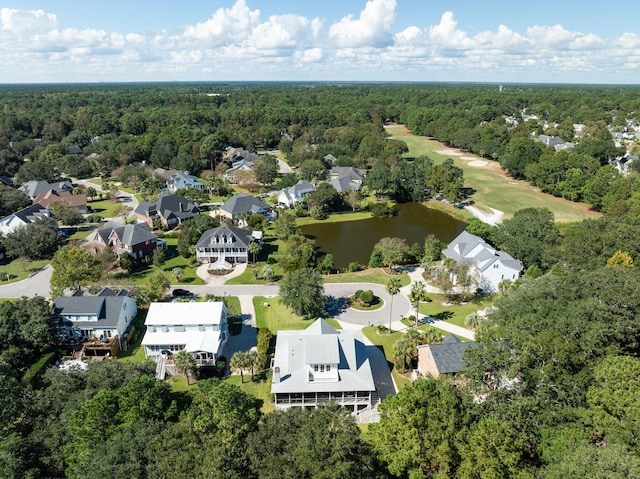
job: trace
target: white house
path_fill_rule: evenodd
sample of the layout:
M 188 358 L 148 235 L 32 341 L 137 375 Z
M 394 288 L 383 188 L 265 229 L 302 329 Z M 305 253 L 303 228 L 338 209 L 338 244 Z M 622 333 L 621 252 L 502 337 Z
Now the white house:
M 167 188 L 169 192 L 174 193 L 180 189 L 188 189 L 193 188 L 203 190 L 206 188 L 206 184 L 193 175 L 188 174 L 188 172 L 182 172 L 178 171 L 178 172 L 173 173 L 167 181 Z
M 6 235 L 13 232 L 18 228 L 22 227 L 37 220 L 52 216 L 49 210 L 37 203 L 36 203 L 19 211 L 0 219 L 0 233 Z
M 507 253 L 496 250 L 479 237 L 464 231 L 454 239 L 443 252 L 444 257 L 453 259 L 457 262 L 469 261 L 477 272 L 478 286 L 486 293 L 493 293 L 498 292 L 498 286 L 501 281 L 506 280 L 513 281 L 520 277 L 522 270 L 522 264 Z
M 169 357 L 181 350 L 185 350 L 193 355 L 197 365 L 214 365 L 228 337 L 227 308 L 223 302 L 193 302 L 151 303 L 145 322 L 146 331 L 142 343 L 145 349 L 145 357 L 157 361 L 161 358 Z
M 201 263 L 211 263 L 210 269 L 216 269 L 216 264 L 222 266 L 218 269 L 229 269 L 233 263 L 247 263 L 249 255 L 248 247 L 250 243 L 255 242 L 261 244 L 262 238 L 262 232 L 246 230 L 233 227 L 221 226 L 205 231 L 195 246 L 197 259 Z
M 65 340 L 79 340 L 84 341 L 92 339 L 101 340 L 107 342 L 117 338 L 119 345 L 119 350 L 126 350 L 128 346 L 128 340 L 133 328 L 131 324 L 137 313 L 136 299 L 129 297 L 127 291 L 123 290 L 117 293 L 105 287 L 95 296 L 84 296 L 82 291 L 77 291 L 72 297 L 58 296 L 54 299 L 54 311 L 61 318 L 58 330 L 61 338 Z
M 305 196 L 314 192 L 316 187 L 311 183 L 305 180 L 301 180 L 290 188 L 280 190 L 278 197 L 278 204 L 284 205 L 290 208 L 294 206 L 295 204 L 303 201 Z
M 292 407 L 313 407 L 329 401 L 333 401 L 356 412 L 361 409 L 373 406 L 378 400 L 369 357 L 360 330 L 337 331 L 324 320 L 319 318 L 304 331 L 278 330 L 274 359 L 272 361 L 272 382 L 271 391 L 274 396 L 276 409 L 286 409 Z

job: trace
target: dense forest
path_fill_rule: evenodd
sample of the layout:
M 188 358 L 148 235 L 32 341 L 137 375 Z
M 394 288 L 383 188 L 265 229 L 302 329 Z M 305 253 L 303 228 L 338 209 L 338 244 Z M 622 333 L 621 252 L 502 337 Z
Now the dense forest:
M 465 372 L 454 380 L 422 378 L 380 404 L 381 421 L 361 431 L 348 413 L 333 407 L 262 414 L 260 402 L 231 383 L 210 378 L 180 393 L 154 378 L 154 365 L 116 360 L 92 364 L 86 372 L 49 369 L 39 378 L 23 377 L 24 370 L 43 353 L 55 336 L 55 321 L 42 297 L 0 303 L 0 477 L 141 478 L 210 477 L 223 478 L 376 477 L 429 478 L 640 478 L 640 272 L 634 263 L 640 255 L 640 209 L 637 170 L 620 173 L 610 163 L 624 153 L 613 140 L 612 132 L 632 132 L 640 121 L 640 89 L 631 87 L 506 85 L 501 92 L 495 85 L 375 84 L 231 84 L 20 86 L 0 88 L 0 173 L 23 181 L 71 176 L 109 175 L 134 163 L 218 174 L 227 145 L 250 150 L 280 148 L 289 164 L 311 172 L 331 153 L 339 165 L 369 168 L 368 186 L 400 202 L 422 197 L 426 180 L 459 191 L 461 176 L 450 164 L 434 165 L 429 158 L 404 158 L 407 145 L 388 139 L 383 126 L 390 121 L 406 124 L 414 134 L 428 135 L 500 163 L 510 175 L 530 181 L 543 190 L 603 210 L 604 217 L 558 226 L 548 209 L 525 208 L 495 228 L 472 220 L 468 230 L 525 262 L 527 272 L 496 300 L 496 310 L 477 326 L 477 347 L 469 350 Z M 541 132 L 575 142 L 574 149 L 557 151 L 533 140 Z M 21 201 L 2 189 L 2 207 L 10 210 Z M 575 137 L 574 124 L 584 124 L 581 137 Z M 70 153 L 69 146 L 80 146 L 82 154 Z

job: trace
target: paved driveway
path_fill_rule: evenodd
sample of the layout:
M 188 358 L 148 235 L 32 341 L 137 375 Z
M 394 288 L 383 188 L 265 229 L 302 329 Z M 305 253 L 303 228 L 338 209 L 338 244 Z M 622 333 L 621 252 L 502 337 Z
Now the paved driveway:
M 19 298 L 23 296 L 32 297 L 38 295 L 38 296 L 49 297 L 50 289 L 50 282 L 53 270 L 52 266 L 48 265 L 47 266 L 29 278 L 16 282 L 0 286 L 0 297 L 7 298 Z

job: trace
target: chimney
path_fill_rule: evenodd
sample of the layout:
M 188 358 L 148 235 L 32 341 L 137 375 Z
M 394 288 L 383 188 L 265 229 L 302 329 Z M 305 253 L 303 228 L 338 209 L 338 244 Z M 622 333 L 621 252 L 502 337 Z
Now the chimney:
M 179 210 L 180 212 L 184 212 L 184 207 L 182 202 L 179 202 Z
M 280 381 L 280 367 L 275 367 L 273 372 L 272 381 L 273 384 L 278 384 Z

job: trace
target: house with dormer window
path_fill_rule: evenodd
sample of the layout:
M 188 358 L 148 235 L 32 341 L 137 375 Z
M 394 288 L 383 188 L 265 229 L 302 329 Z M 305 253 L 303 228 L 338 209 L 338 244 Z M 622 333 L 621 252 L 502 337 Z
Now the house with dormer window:
M 196 244 L 196 256 L 200 263 L 208 263 L 212 264 L 211 269 L 217 269 L 212 265 L 222 264 L 226 267 L 218 269 L 229 269 L 233 264 L 240 263 L 247 263 L 249 255 L 248 247 L 251 242 L 262 242 L 262 232 L 246 230 L 234 227 L 221 226 L 206 231 Z
M 318 319 L 304 331 L 278 331 L 274 358 L 271 365 L 272 371 L 272 382 L 271 391 L 273 395 L 276 409 L 286 409 L 292 407 L 315 407 L 323 403 L 332 401 L 355 412 L 374 406 L 377 401 L 377 395 L 370 360 L 360 330 L 338 331 L 332 327 L 323 319 Z
M 478 280 L 477 287 L 481 288 L 485 293 L 497 293 L 499 284 L 504 280 L 515 281 L 522 273 L 522 263 L 505 252 L 498 251 L 479 237 L 464 231 L 455 238 L 442 253 L 445 258 L 451 258 L 458 262 L 469 261 L 474 269 L 473 274 Z

